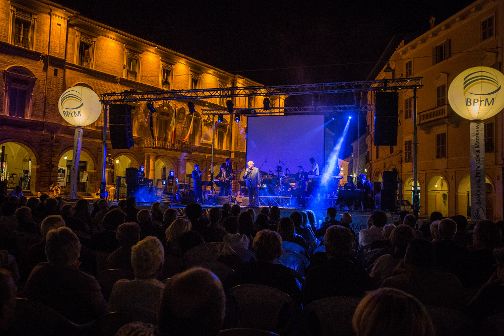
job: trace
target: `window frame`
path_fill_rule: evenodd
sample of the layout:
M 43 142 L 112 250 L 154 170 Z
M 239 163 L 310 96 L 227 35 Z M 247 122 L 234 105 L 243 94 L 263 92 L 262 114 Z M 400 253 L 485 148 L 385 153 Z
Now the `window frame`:
M 413 76 L 413 61 L 411 60 L 407 60 L 405 64 L 405 77 L 409 77 Z
M 495 36 L 495 16 L 496 15 L 492 14 L 481 21 L 480 26 L 480 37 L 481 41 L 484 41 L 491 38 Z M 486 25 L 490 20 L 492 24 L 490 28 Z
M 414 101 L 413 97 L 409 97 L 404 100 L 404 119 L 411 119 L 412 117 L 413 109 L 413 105 Z
M 161 68 L 160 81 L 160 85 L 163 89 L 168 90 L 170 90 L 172 86 L 173 82 L 173 65 L 166 62 L 162 62 Z M 168 78 L 165 78 L 165 72 L 166 72 L 169 71 Z
M 451 39 L 448 39 L 433 47 L 433 64 L 437 64 L 451 57 Z
M 124 69 L 125 70 L 124 74 L 124 78 L 134 81 L 138 81 L 140 77 L 140 54 L 137 52 L 130 50 L 126 50 Z M 130 68 L 130 64 L 131 64 L 130 60 L 136 60 L 136 69 L 134 70 Z
M 19 47 L 31 50 L 35 50 L 35 34 L 36 22 L 37 16 L 33 12 L 17 7 L 11 6 L 11 10 L 9 30 L 9 41 L 10 43 Z M 30 25 L 29 30 L 28 41 L 28 45 L 26 46 L 21 43 L 16 43 L 16 20 L 19 19 L 29 23 Z
M 485 140 L 484 138 L 485 152 L 491 153 L 495 153 L 495 123 L 492 121 L 484 124 Z M 491 146 L 488 145 L 491 144 Z
M 412 140 L 405 140 L 404 143 L 404 162 L 407 163 L 411 163 L 412 161 Z
M 444 133 L 437 133 L 436 136 L 436 159 L 443 159 L 447 157 L 447 139 L 446 132 L 442 132 Z M 443 141 L 440 140 L 443 139 Z
M 80 35 L 77 42 L 76 51 L 76 61 L 75 63 L 80 66 L 87 68 L 92 69 L 94 68 L 95 52 L 95 39 L 92 38 L 85 35 L 80 34 Z M 88 65 L 85 65 L 84 62 L 81 62 L 81 43 L 84 43 L 89 45 L 89 60 Z
M 443 106 L 447 104 L 447 85 L 445 84 L 441 84 L 436 87 L 436 106 L 438 107 Z M 442 95 L 440 95 L 440 92 L 442 92 Z

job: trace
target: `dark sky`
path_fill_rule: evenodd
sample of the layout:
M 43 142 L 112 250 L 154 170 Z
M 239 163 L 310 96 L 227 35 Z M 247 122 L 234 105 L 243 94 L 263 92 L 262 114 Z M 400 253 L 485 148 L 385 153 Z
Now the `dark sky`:
M 163 0 L 55 0 L 91 18 L 170 48 L 233 73 L 238 73 L 265 84 L 287 84 L 340 81 L 365 79 L 390 40 L 395 35 L 416 37 L 428 28 L 428 19 L 431 15 L 437 17 L 437 23 L 474 1 L 470 0 L 376 0 L 372 2 L 355 0 L 309 1 L 262 0 L 219 0 L 197 1 Z

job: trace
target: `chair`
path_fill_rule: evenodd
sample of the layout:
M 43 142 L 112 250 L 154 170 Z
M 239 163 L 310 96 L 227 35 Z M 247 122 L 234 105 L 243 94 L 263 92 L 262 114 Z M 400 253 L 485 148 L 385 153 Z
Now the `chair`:
M 292 298 L 287 294 L 277 289 L 262 285 L 250 284 L 244 284 L 231 288 L 231 298 L 237 310 L 238 327 L 243 328 L 250 328 L 261 329 L 271 331 L 279 331 L 289 327 L 290 318 L 294 317 L 296 310 L 296 306 Z
M 187 268 L 200 265 L 206 262 L 212 262 L 216 261 L 220 254 L 222 250 L 223 246 L 223 242 L 212 242 L 208 243 L 205 243 L 192 248 L 184 254 L 184 263 Z
M 82 335 L 94 334 L 94 321 L 86 324 L 77 324 L 71 321 L 53 309 L 43 304 L 23 298 L 17 298 L 16 303 L 14 320 L 12 324 L 14 329 L 14 335 L 27 336 L 37 335 L 37 336 Z
M 469 336 L 474 334 L 475 325 L 469 316 L 460 311 L 451 308 L 428 306 L 427 309 L 430 315 L 436 330 L 436 336 Z
M 105 269 L 98 273 L 97 277 L 97 281 L 98 281 L 100 285 L 105 299 L 108 300 L 110 296 L 113 286 L 115 282 L 121 279 L 133 279 L 133 275 L 130 271 L 121 269 Z
M 218 335 L 221 336 L 279 336 L 278 334 L 270 331 L 260 330 L 261 329 L 241 328 L 232 328 L 230 329 L 225 329 L 220 331 Z
M 352 325 L 351 322 L 355 309 L 360 301 L 360 298 L 343 296 L 325 298 L 314 301 L 305 306 L 303 326 L 307 335 L 322 335 L 320 336 L 330 335 L 349 336 L 353 335 Z

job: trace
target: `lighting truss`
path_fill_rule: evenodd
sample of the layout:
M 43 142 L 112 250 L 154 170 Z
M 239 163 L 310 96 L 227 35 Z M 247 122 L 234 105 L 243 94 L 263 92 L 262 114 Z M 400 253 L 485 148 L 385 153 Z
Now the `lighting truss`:
M 361 105 L 345 105 L 323 106 L 304 106 L 282 107 L 273 107 L 269 109 L 257 108 L 236 108 L 234 112 L 242 115 L 251 116 L 265 116 L 288 115 L 293 115 L 320 114 L 322 115 L 343 112 L 362 111 L 366 112 L 372 109 L 371 105 L 365 104 Z M 223 114 L 225 115 L 229 114 L 227 110 L 219 108 L 217 109 L 202 109 L 202 115 L 219 115 Z
M 266 97 L 275 96 L 324 95 L 333 94 L 402 90 L 418 88 L 422 87 L 422 77 L 413 77 L 411 78 L 383 79 L 384 80 L 362 81 L 323 83 L 292 85 L 266 86 L 252 86 L 221 88 L 195 89 L 187 90 L 170 90 L 140 91 L 130 90 L 113 93 L 106 93 L 101 95 L 101 102 L 107 105 L 112 104 L 127 103 L 145 101 L 169 101 L 176 100 L 180 101 L 199 100 L 218 98 L 249 97 L 260 96 Z

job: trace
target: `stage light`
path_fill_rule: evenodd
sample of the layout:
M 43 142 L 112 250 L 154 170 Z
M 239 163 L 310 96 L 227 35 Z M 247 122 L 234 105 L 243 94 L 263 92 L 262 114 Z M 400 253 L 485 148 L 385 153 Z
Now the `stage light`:
M 352 116 L 348 116 L 348 119 L 352 119 Z
M 217 123 L 221 123 L 224 122 L 224 116 L 221 114 L 219 114 L 217 119 Z
M 232 112 L 233 114 L 233 111 L 234 105 L 232 100 L 227 100 L 226 102 L 227 112 L 231 114 Z
M 186 104 L 188 105 L 188 109 L 190 114 L 194 114 L 196 111 L 194 102 L 190 101 Z
M 263 99 L 263 109 L 266 110 L 270 110 L 271 108 L 270 99 L 266 97 L 266 98 Z
M 120 162 L 119 159 L 116 159 L 115 162 L 117 164 L 121 163 Z
M 147 104 L 147 108 L 151 113 L 155 113 L 156 112 L 156 108 L 155 108 L 153 103 L 152 102 L 148 102 Z
M 241 117 L 239 113 L 236 113 L 234 117 L 235 122 L 239 123 L 241 118 Z

